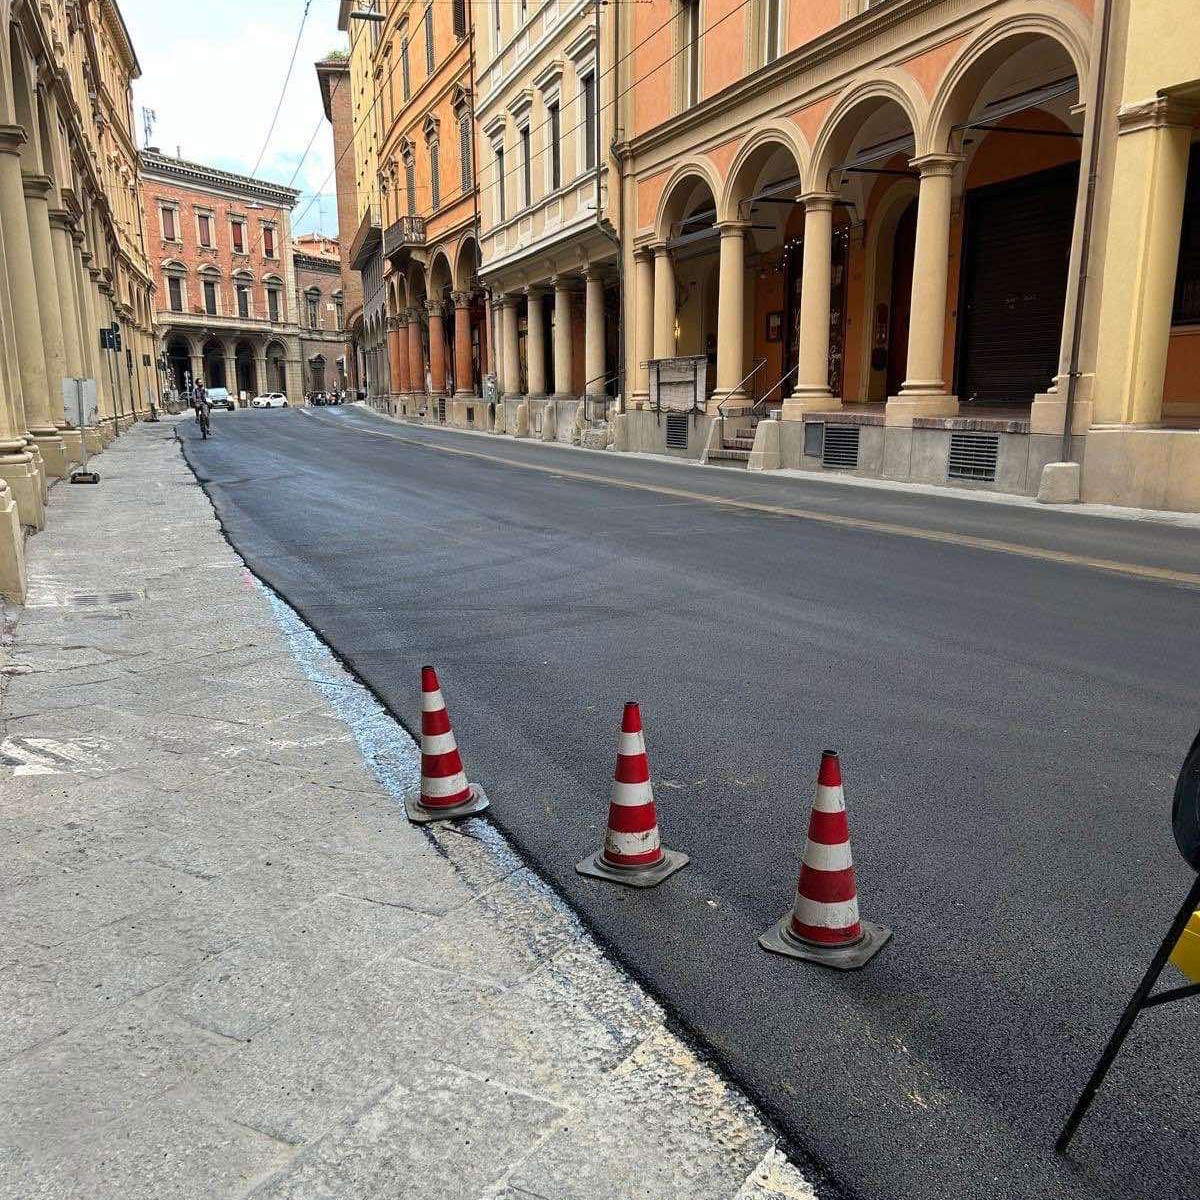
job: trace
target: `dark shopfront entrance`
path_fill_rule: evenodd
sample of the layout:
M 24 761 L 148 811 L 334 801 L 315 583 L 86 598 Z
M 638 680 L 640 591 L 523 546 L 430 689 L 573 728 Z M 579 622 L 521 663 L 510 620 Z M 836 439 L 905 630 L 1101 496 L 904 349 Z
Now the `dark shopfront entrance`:
M 1031 403 L 1036 394 L 1045 391 L 1057 374 L 1078 180 L 1078 165 L 1072 164 L 1013 181 L 969 190 L 965 199 L 964 248 L 957 355 L 956 391 L 962 404 L 1009 405 Z

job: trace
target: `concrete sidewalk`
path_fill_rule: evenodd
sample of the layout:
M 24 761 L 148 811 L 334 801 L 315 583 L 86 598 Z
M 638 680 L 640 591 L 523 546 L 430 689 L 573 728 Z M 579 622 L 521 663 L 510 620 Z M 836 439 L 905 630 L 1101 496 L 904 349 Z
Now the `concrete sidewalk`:
M 601 952 L 565 905 L 530 872 L 485 819 L 419 830 L 406 823 L 400 801 L 419 761 L 410 738 L 336 662 L 286 605 L 260 586 L 229 547 L 165 424 L 137 427 L 97 459 L 100 487 L 55 488 L 56 527 L 29 542 L 30 604 L 5 616 L 0 799 L 0 1197 L 124 1200 L 208 1197 L 613 1200 L 764 1200 L 813 1196 L 754 1107 L 669 1030 L 661 1008 Z

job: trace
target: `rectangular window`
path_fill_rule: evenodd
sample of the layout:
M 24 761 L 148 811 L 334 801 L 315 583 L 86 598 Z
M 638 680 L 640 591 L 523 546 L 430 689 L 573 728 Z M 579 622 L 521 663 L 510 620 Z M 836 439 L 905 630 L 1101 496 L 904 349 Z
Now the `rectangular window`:
M 212 233 L 212 217 L 208 214 L 200 213 L 198 217 L 199 241 L 200 246 L 206 248 L 212 248 L 213 244 Z
M 439 141 L 432 141 L 429 148 L 430 160 L 430 187 L 432 208 L 436 210 L 440 205 L 440 164 L 439 160 L 440 146 Z
M 681 40 L 683 48 L 682 62 L 683 76 L 683 104 L 685 108 L 695 105 L 699 98 L 700 4 L 700 0 L 682 0 L 681 11 Z
M 558 190 L 562 184 L 561 157 L 561 121 L 559 101 L 556 99 L 547 104 L 548 122 L 548 138 L 550 182 L 551 190 Z
M 265 225 L 262 230 L 263 236 L 262 242 L 263 246 L 263 253 L 266 258 L 275 258 L 275 230 L 273 226 Z
M 245 229 L 245 224 L 241 221 L 234 221 L 231 226 L 231 238 L 233 251 L 240 254 L 246 252 Z
M 461 39 L 466 36 L 466 0 L 453 0 L 453 28 L 455 37 Z
M 415 170 L 415 162 L 411 155 L 405 159 L 405 176 L 407 199 L 407 207 L 408 215 L 415 216 L 417 212 Z
M 340 296 L 335 299 L 336 323 L 336 329 L 341 330 L 344 326 L 344 301 Z
M 206 313 L 210 315 L 217 315 L 217 286 L 215 282 L 207 280 L 203 284 L 204 306 Z
M 278 289 L 274 288 L 267 289 L 268 311 L 270 322 L 278 322 L 280 318 L 279 294 Z
M 242 318 L 249 318 L 250 314 L 249 299 L 250 301 L 249 288 L 245 285 L 238 285 L 236 289 L 238 314 Z
M 501 21 L 500 0 L 492 0 L 493 24 L 496 46 L 498 47 L 501 28 Z
M 161 211 L 163 238 L 169 241 L 173 241 L 177 240 L 176 224 L 176 214 L 174 209 L 170 208 L 163 208 Z
M 496 177 L 495 183 L 498 220 L 502 222 L 506 217 L 505 191 L 506 187 L 505 166 L 505 154 L 502 146 L 495 147 Z
M 426 47 L 426 59 L 427 75 L 432 75 L 434 71 L 435 60 L 434 55 L 433 28 L 433 12 L 432 3 L 425 10 L 424 18 Z
M 318 298 L 307 298 L 307 315 L 309 328 L 317 329 L 319 324 Z
M 464 110 L 459 119 L 460 159 L 461 186 L 464 193 L 471 189 L 473 171 L 472 166 L 473 161 L 472 146 L 472 123 L 469 111 Z
M 401 42 L 401 70 L 402 90 L 404 101 L 408 102 L 411 95 L 411 83 L 409 53 L 409 39 L 406 32 Z
M 764 63 L 771 63 L 780 56 L 781 12 L 781 0 L 765 0 L 764 7 Z
M 183 294 L 182 281 L 179 277 L 173 276 L 168 278 L 168 285 L 169 301 L 171 310 L 175 312 L 183 312 Z
M 522 159 L 522 196 L 523 206 L 528 207 L 532 202 L 532 171 L 531 134 L 529 126 L 524 126 L 520 132 L 520 136 Z
M 596 165 L 596 149 L 597 119 L 595 78 L 593 73 L 589 72 L 580 79 L 583 113 L 583 123 L 584 151 L 583 158 L 585 169 L 593 169 Z

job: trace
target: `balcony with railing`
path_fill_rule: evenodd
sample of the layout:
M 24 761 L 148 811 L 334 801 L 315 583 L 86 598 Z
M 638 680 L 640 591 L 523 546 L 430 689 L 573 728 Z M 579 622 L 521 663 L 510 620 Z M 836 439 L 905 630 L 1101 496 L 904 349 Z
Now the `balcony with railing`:
M 368 205 L 359 226 L 351 243 L 349 254 L 351 265 L 357 270 L 361 270 L 379 244 L 380 228 L 378 218 L 373 205 Z
M 423 247 L 426 241 L 426 223 L 423 217 L 412 215 L 404 215 L 388 226 L 383 235 L 383 252 L 386 257 L 390 257 L 402 250 Z

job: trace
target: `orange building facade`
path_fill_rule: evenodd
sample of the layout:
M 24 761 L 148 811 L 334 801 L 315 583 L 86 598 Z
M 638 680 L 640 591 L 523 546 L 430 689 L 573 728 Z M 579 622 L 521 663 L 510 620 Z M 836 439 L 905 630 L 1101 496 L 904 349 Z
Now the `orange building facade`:
M 470 6 L 457 0 L 442 4 L 397 0 L 386 5 L 372 61 L 379 123 L 378 186 L 387 312 L 388 370 L 391 384 L 385 405 L 401 414 L 425 412 L 443 421 L 481 392 L 487 352 L 485 304 L 477 285 L 478 254 Z
M 1036 492 L 1044 464 L 1061 459 L 1066 377 L 1073 348 L 1072 310 L 1087 172 L 1079 169 L 1093 132 L 1088 119 L 1095 37 L 1090 0 L 1056 3 L 800 3 L 659 0 L 632 8 L 628 24 L 627 149 L 626 273 L 638 281 L 626 310 L 627 360 L 639 363 L 630 398 L 651 401 L 651 366 L 661 360 L 698 359 L 705 384 L 706 454 L 746 458 L 754 465 L 811 467 L 925 482 L 989 483 L 1008 491 Z

